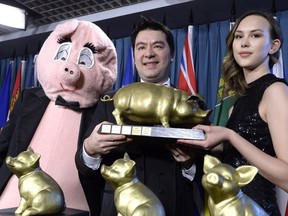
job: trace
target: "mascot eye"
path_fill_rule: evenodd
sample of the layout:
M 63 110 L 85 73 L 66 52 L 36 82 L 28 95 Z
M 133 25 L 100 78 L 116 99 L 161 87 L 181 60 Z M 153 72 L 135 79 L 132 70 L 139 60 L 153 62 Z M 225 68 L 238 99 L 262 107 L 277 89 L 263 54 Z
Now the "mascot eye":
M 89 48 L 85 47 L 84 47 L 81 52 L 79 56 L 78 65 L 80 66 L 84 66 L 88 68 L 91 68 L 94 64 L 94 57 L 92 52 Z
M 60 46 L 54 59 L 54 60 L 58 60 L 65 61 L 68 59 L 71 49 L 71 43 L 67 43 L 69 42 L 61 44 L 61 46 Z

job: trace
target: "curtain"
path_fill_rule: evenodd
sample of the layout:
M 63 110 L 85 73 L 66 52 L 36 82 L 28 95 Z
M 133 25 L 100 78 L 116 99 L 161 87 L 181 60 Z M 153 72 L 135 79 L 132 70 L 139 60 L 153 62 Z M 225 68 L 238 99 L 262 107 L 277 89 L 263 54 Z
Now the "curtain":
M 114 39 L 113 42 L 116 48 L 117 56 L 117 65 L 118 69 L 117 74 L 117 79 L 113 87 L 114 90 L 116 90 L 120 88 L 122 83 L 123 75 L 123 74 L 125 70 L 125 65 L 127 61 L 129 50 L 130 52 L 131 46 L 131 38 L 129 37 L 124 37 L 126 38 Z M 134 80 L 135 81 L 139 80 L 138 79 L 137 73 L 135 73 Z
M 194 60 L 197 82 L 198 92 L 203 95 L 206 100 L 207 108 L 214 109 L 216 101 L 218 86 L 218 82 L 220 77 L 221 71 L 221 64 L 225 54 L 226 46 L 225 42 L 227 34 L 229 30 L 229 21 L 222 21 L 209 24 L 201 25 L 196 27 L 194 42 Z M 213 118 L 213 112 L 209 119 L 212 120 Z
M 225 54 L 226 46 L 225 42 L 227 34 L 229 30 L 229 20 L 226 20 L 212 23 L 194 26 L 193 41 L 193 51 L 194 63 L 198 92 L 204 96 L 207 104 L 207 108 L 214 109 L 217 95 L 218 83 L 220 77 L 222 60 Z M 187 30 L 187 27 L 177 29 L 173 29 L 172 33 L 174 37 L 175 49 L 174 59 L 171 65 L 170 76 L 171 84 L 176 87 L 178 82 L 178 78 L 184 42 Z M 120 89 L 129 50 L 131 46 L 130 37 L 126 37 L 124 38 L 114 39 L 112 40 L 116 48 L 118 60 L 118 70 L 117 79 L 113 87 L 114 90 Z M 18 68 L 22 60 L 26 60 L 26 65 L 25 70 L 23 73 L 23 84 L 22 88 L 27 88 L 33 86 L 34 72 L 34 55 L 32 54 L 26 56 L 16 57 L 12 73 L 11 84 L 11 93 L 13 88 Z M 277 19 L 279 22 L 283 33 L 284 41 L 282 46 L 285 72 L 285 79 L 288 80 L 288 66 L 287 62 L 288 56 L 288 28 L 286 28 L 288 21 L 288 11 L 277 12 Z M 1 89 L 6 75 L 9 63 L 11 59 L 2 59 L 0 62 L 0 89 Z M 139 81 L 136 70 L 134 80 Z M 213 112 L 210 117 L 212 122 L 213 116 Z

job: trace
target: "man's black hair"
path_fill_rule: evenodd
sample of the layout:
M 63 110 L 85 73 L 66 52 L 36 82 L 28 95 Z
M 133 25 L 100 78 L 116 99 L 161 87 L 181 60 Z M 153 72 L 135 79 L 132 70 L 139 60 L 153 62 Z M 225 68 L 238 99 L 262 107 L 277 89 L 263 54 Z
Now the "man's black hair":
M 166 35 L 166 39 L 170 48 L 171 54 L 173 57 L 175 49 L 174 43 L 174 39 L 173 35 L 168 27 L 161 23 L 151 18 L 147 18 L 143 16 L 142 15 L 142 19 L 137 25 L 132 33 L 131 38 L 131 42 L 133 49 L 135 48 L 135 44 L 136 38 L 139 32 L 147 29 L 159 31 L 161 31 Z

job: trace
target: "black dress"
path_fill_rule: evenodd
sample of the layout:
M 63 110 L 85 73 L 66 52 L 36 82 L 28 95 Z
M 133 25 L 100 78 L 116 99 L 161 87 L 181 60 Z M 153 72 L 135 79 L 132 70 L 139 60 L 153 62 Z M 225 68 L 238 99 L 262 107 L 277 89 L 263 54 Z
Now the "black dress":
M 227 127 L 235 131 L 244 138 L 260 149 L 264 152 L 274 157 L 276 156 L 273 146 L 270 132 L 269 131 L 268 124 L 261 119 L 258 110 L 260 102 L 265 91 L 269 86 L 275 82 L 283 82 L 287 84 L 284 80 L 276 77 L 272 74 L 267 74 L 249 84 L 249 87 L 245 96 L 239 98 L 236 102 L 232 113 L 227 123 Z M 278 207 L 275 189 L 275 185 L 263 177 L 259 174 L 257 174 L 251 183 L 242 188 L 243 192 L 255 201 L 270 215 L 276 216 L 281 215 Z M 224 157 L 222 161 L 235 167 L 238 167 L 242 165 L 249 165 L 249 162 L 231 145 L 225 145 Z

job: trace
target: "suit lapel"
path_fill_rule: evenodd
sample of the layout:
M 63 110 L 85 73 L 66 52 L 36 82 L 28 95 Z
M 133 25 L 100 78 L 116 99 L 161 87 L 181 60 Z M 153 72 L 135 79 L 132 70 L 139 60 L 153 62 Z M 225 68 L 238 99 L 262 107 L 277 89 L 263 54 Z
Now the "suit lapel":
M 50 101 L 51 100 L 47 97 L 42 89 L 39 89 L 33 93 L 26 96 L 24 95 L 22 108 L 20 118 L 18 122 L 19 124 L 19 131 L 17 143 L 17 147 L 15 148 L 18 148 L 16 152 L 20 153 L 22 151 L 26 150 L 31 141 L 36 130 Z
M 92 106 L 94 107 L 86 108 L 84 109 L 82 113 L 80 129 L 79 127 L 78 147 L 82 147 L 82 144 L 84 140 L 84 136 L 92 120 L 93 112 L 94 114 L 95 108 L 97 106 Z

